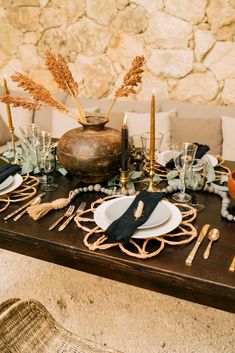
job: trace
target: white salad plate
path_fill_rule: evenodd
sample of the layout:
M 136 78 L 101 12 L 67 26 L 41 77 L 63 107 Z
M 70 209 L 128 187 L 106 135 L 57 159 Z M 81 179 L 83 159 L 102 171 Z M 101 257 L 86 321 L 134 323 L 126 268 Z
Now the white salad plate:
M 157 226 L 154 226 L 150 228 L 137 229 L 131 238 L 141 239 L 145 239 L 163 235 L 168 233 L 175 229 L 180 224 L 182 219 L 182 215 L 179 209 L 173 204 L 165 200 L 163 200 L 160 202 L 169 209 L 170 213 L 170 217 L 163 223 Z M 94 219 L 97 225 L 104 230 L 106 230 L 112 222 L 106 216 L 106 211 L 107 207 L 110 207 L 110 203 L 114 202 L 116 199 L 105 202 L 96 208 L 94 215 Z M 132 196 L 126 196 L 120 199 L 131 197 Z M 135 197 L 133 195 L 132 199 Z
M 4 195 L 13 191 L 16 189 L 22 184 L 23 180 L 22 176 L 20 174 L 16 174 L 13 176 L 13 180 L 11 184 L 7 187 L 0 191 L 0 196 Z
M 105 210 L 105 216 L 110 223 L 111 223 L 123 215 L 125 211 L 126 211 L 133 201 L 135 197 L 136 196 L 132 196 L 130 197 L 123 197 L 112 200 L 111 199 L 112 203 L 108 201 L 108 204 Z M 162 202 L 160 201 L 146 222 L 137 228 L 140 229 L 150 228 L 156 226 L 157 226 L 167 221 L 167 220 L 170 216 L 170 211 L 168 207 Z
M 0 190 L 2 190 L 9 186 L 13 181 L 13 176 L 11 175 L 5 179 L 6 180 L 1 183 L 0 184 Z
M 167 160 L 168 162 L 173 156 L 173 151 L 171 150 L 167 150 L 159 153 L 158 153 L 157 157 L 157 161 L 160 165 L 165 166 Z M 210 161 L 213 167 L 217 165 L 218 163 L 218 162 L 217 158 L 212 155 L 208 154 L 205 154 L 202 158 L 202 160 Z

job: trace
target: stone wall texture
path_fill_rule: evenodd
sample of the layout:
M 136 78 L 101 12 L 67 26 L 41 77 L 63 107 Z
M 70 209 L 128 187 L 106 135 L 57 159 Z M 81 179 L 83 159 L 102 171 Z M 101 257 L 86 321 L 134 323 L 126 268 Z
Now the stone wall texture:
M 45 66 L 43 58 L 46 49 L 50 48 L 53 52 L 62 54 L 68 61 L 74 75 L 81 85 L 80 94 L 87 97 L 111 97 L 135 55 L 145 55 L 146 62 L 142 88 L 137 92 L 136 99 L 148 100 L 153 88 L 159 97 L 172 98 L 183 101 L 235 105 L 235 0 L 229 0 L 66 0 L 0 0 L 0 81 L 5 73 L 8 77 L 14 70 L 25 72 L 54 92 L 57 88 Z M 0 249 L 0 301 L 11 297 L 34 298 L 42 302 L 62 325 L 84 337 L 118 348 L 126 353 L 233 353 L 235 345 L 235 317 L 231 314 L 163 295 L 26 257 Z M 15 87 L 9 80 L 9 87 Z
M 0 0 L 0 80 L 4 74 L 9 75 L 16 69 L 26 73 L 55 92 L 57 88 L 44 64 L 44 55 L 47 47 L 55 53 L 60 53 L 66 58 L 75 77 L 80 83 L 80 95 L 87 97 L 99 98 L 112 96 L 116 86 L 120 84 L 123 75 L 136 55 L 145 55 L 146 61 L 143 84 L 134 99 L 148 100 L 150 91 L 154 89 L 159 97 L 191 102 L 233 105 L 235 101 L 234 93 L 235 87 L 235 0 L 107 0 Z M 9 81 L 9 86 L 13 88 L 14 84 Z

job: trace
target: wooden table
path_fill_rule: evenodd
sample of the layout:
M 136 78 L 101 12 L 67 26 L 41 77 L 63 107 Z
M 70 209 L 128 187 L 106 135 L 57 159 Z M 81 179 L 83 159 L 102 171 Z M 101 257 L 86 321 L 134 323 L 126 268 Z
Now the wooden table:
M 0 229 L 0 247 L 4 249 L 93 274 L 165 294 L 201 304 L 235 313 L 235 272 L 229 272 L 229 267 L 235 252 L 235 223 L 224 220 L 220 217 L 221 200 L 218 196 L 205 193 L 199 195 L 199 200 L 206 204 L 206 210 L 199 214 L 195 223 L 199 230 L 206 223 L 210 223 L 214 227 L 220 228 L 221 236 L 219 240 L 213 247 L 210 258 L 205 261 L 202 256 L 208 242 L 206 238 L 199 249 L 191 267 L 185 266 L 185 261 L 195 242 L 177 247 L 168 245 L 157 257 L 146 260 L 136 259 L 123 254 L 117 247 L 104 251 L 91 252 L 83 245 L 83 234 L 76 226 L 75 222 L 71 223 L 63 232 L 54 231 L 48 232 L 48 226 L 60 216 L 64 211 L 52 212 L 39 221 L 33 221 L 29 216 L 25 216 L 17 222 L 11 220 L 4 222 L 3 217 L 20 205 L 13 205 L 1 214 Z M 69 191 L 78 186 L 77 179 L 73 177 L 66 177 L 58 176 L 60 187 L 57 191 L 47 194 L 43 201 L 50 201 L 60 197 L 67 197 Z M 105 195 L 94 193 L 85 193 L 78 196 L 75 200 L 76 205 L 85 200 L 89 203 L 95 199 Z

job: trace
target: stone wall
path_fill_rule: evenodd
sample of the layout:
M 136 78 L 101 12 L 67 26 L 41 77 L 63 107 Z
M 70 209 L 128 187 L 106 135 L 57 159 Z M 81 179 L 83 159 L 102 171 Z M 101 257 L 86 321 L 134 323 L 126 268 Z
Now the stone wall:
M 66 58 L 75 77 L 81 83 L 80 94 L 87 97 L 103 97 L 112 96 L 115 86 L 119 84 L 134 55 L 144 55 L 146 59 L 145 72 L 142 87 L 135 98 L 148 100 L 153 89 L 155 89 L 157 96 L 192 102 L 235 104 L 235 0 L 107 0 L 0 0 L 0 80 L 3 74 L 9 75 L 16 70 L 24 71 L 32 77 L 45 85 L 53 91 L 58 90 L 45 67 L 43 58 L 46 49 L 50 48 L 54 53 L 60 53 Z M 14 85 L 9 82 L 10 87 Z

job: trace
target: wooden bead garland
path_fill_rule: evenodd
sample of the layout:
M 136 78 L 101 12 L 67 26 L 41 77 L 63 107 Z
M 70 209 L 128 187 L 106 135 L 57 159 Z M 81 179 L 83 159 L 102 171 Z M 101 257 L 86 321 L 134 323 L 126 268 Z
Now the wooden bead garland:
M 220 196 L 222 200 L 221 215 L 224 219 L 225 218 L 230 221 L 235 221 L 235 216 L 229 213 L 228 209 L 231 202 L 229 198 L 228 197 L 228 193 L 224 191 L 219 190 L 210 185 L 206 185 L 204 188 L 204 191 L 208 191 L 208 192 L 216 194 Z
M 229 198 L 228 197 L 228 193 L 224 191 L 219 190 L 208 184 L 206 184 L 203 190 L 212 193 L 219 195 L 222 199 L 221 216 L 226 219 L 230 221 L 235 221 L 235 216 L 229 213 L 228 209 L 231 202 Z M 118 190 L 113 190 L 103 187 L 99 184 L 94 184 L 96 185 L 90 185 L 86 187 L 79 187 L 81 188 L 74 189 L 74 193 L 77 195 L 84 192 L 93 192 L 91 191 L 101 192 L 108 195 L 108 196 L 124 194 L 122 195 L 133 195 L 137 192 L 133 189 L 129 189 L 128 192 L 122 192 L 122 193 Z M 170 186 L 170 185 L 160 190 L 162 192 L 167 193 L 165 194 L 170 194 L 178 190 L 178 186 Z

